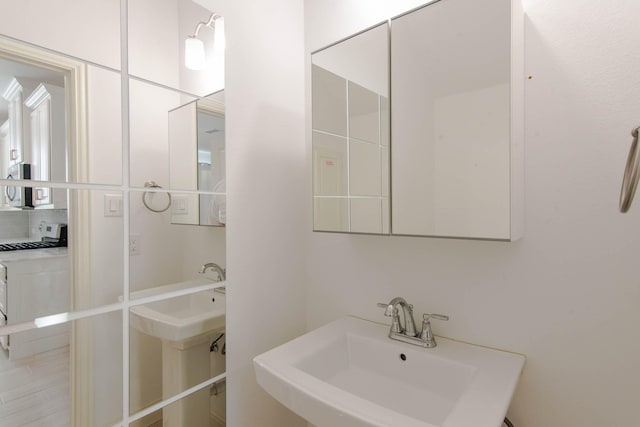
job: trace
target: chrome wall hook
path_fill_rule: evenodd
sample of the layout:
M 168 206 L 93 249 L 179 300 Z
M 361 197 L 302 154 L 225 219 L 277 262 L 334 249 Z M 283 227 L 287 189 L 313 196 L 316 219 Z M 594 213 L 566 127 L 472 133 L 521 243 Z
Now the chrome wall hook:
M 633 138 L 626 164 L 620 193 L 619 204 L 620 212 L 625 213 L 628 211 L 632 203 L 640 176 L 640 159 L 638 143 L 638 138 L 640 131 L 640 125 L 631 131 L 631 135 Z

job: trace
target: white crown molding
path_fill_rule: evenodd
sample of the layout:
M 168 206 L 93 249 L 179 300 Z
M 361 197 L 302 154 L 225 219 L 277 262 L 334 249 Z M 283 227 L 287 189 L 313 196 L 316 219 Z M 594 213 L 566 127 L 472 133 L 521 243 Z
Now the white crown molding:
M 22 93 L 23 88 L 22 87 L 18 80 L 14 77 L 5 90 L 2 95 L 5 100 L 10 101 L 14 99 L 18 94 Z
M 38 86 L 26 100 L 25 98 L 24 104 L 29 108 L 34 109 L 44 101 L 52 96 L 45 85 L 41 83 Z
M 25 99 L 24 103 L 28 108 L 33 109 L 37 108 L 43 101 L 52 97 L 64 94 L 64 89 L 58 86 L 53 85 L 45 83 L 40 83 L 32 93 Z

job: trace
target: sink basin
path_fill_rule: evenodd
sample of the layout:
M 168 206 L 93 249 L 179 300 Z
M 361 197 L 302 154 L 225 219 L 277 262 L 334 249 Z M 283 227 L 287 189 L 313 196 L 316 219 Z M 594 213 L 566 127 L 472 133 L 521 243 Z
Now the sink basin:
M 221 329 L 225 327 L 226 299 L 225 295 L 211 290 L 207 290 L 191 294 L 148 303 L 131 307 L 130 321 L 133 327 L 146 334 L 168 341 L 183 341 L 205 333 Z M 175 284 L 153 289 L 154 291 L 163 292 L 179 289 L 183 287 L 193 286 L 193 282 L 184 282 L 184 284 Z M 131 295 L 132 299 L 150 295 L 148 291 L 140 291 L 139 295 L 134 291 Z
M 258 383 L 277 400 L 316 426 L 347 427 L 368 426 L 439 427 L 501 427 L 525 361 L 524 356 L 442 338 L 438 338 L 438 347 L 428 349 L 392 340 L 387 337 L 389 326 L 346 316 L 256 357 L 253 361 Z

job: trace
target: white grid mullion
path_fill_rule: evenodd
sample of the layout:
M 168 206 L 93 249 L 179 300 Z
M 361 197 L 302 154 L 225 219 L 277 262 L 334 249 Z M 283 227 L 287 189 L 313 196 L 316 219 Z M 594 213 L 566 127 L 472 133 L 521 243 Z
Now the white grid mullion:
M 129 341 L 129 312 L 130 268 L 129 245 L 130 221 L 130 151 L 129 90 L 128 47 L 128 0 L 120 0 L 120 16 L 121 80 L 121 116 L 122 124 L 121 128 L 122 136 L 122 182 L 124 187 L 123 196 L 123 293 L 122 320 L 122 425 L 129 426 L 129 387 L 129 354 L 130 350 Z
M 128 423 L 134 422 L 150 414 L 182 399 L 193 393 L 226 379 L 226 372 L 219 375 L 194 386 L 160 402 L 146 408 L 128 417 Z

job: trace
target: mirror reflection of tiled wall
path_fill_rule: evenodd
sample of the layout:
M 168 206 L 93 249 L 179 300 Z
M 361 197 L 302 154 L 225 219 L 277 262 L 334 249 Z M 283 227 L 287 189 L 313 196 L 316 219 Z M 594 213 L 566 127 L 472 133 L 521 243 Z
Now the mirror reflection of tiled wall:
M 388 104 L 388 98 L 316 65 L 312 67 L 312 97 L 313 161 L 314 231 L 329 231 L 384 234 L 389 232 L 388 226 L 389 198 L 388 190 L 389 170 Z

